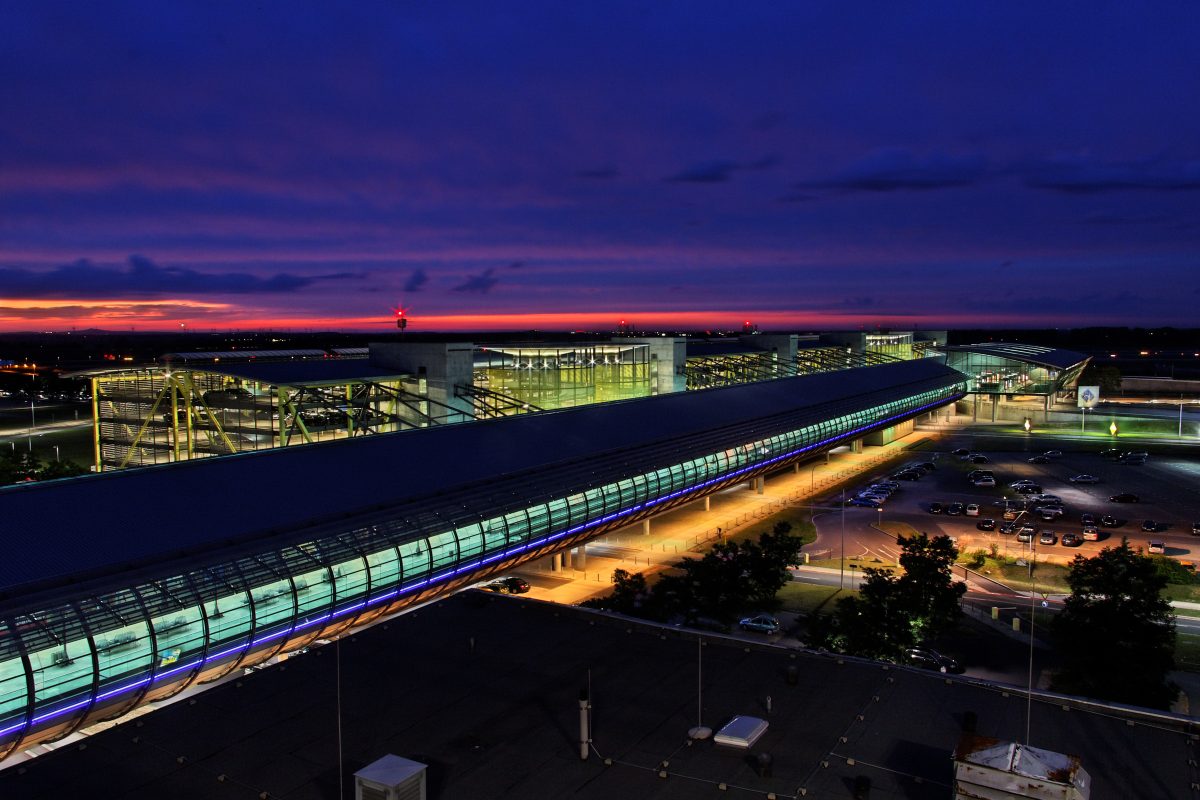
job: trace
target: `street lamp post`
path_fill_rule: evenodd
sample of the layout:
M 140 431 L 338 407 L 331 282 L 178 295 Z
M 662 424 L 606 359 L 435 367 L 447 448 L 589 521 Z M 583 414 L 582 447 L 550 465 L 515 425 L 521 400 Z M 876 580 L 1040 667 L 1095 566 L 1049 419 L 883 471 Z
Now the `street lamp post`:
M 841 536 L 840 547 L 839 570 L 839 589 L 844 589 L 845 550 L 844 546 L 845 542 L 845 489 L 841 490 Z

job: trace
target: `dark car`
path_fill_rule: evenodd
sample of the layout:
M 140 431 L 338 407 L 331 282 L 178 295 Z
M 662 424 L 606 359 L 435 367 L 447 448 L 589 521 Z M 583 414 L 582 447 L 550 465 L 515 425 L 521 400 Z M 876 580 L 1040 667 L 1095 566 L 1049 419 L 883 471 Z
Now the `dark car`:
M 905 651 L 906 660 L 914 666 L 946 673 L 962 673 L 963 669 L 956 660 L 927 647 L 914 647 Z
M 982 518 L 977 523 L 976 528 L 983 531 L 991 531 L 996 529 L 996 521 L 992 518 Z
M 1096 518 L 1094 514 L 1089 513 L 1085 513 L 1081 515 L 1081 519 L 1080 521 L 1082 526 L 1096 525 Z
M 1141 528 L 1143 531 L 1150 532 L 1157 532 L 1158 528 L 1158 523 L 1151 519 L 1147 519 L 1142 522 Z
M 923 462 L 916 464 L 917 468 L 921 469 L 927 472 L 931 472 L 936 469 L 936 465 L 932 462 Z
M 1194 536 L 1200 536 L 1200 522 L 1193 522 L 1191 529 L 1191 534 Z
M 846 501 L 846 505 L 850 506 L 876 508 L 881 508 L 883 504 L 881 501 L 875 498 L 861 497 L 856 497 Z
M 1083 541 L 1083 537 L 1081 535 L 1070 532 L 1062 534 L 1061 543 L 1064 547 L 1076 547 L 1081 545 Z
M 1027 462 L 1033 464 L 1047 464 L 1051 461 L 1047 456 L 1043 455 L 1037 455 L 1027 459 Z
M 1102 450 L 1099 454 L 1103 457 L 1110 458 L 1117 458 L 1122 455 L 1122 451 L 1116 448 L 1110 448 Z
M 1014 488 L 1015 491 L 1022 494 L 1041 494 L 1043 490 L 1041 486 L 1036 484 L 1023 484 Z
M 928 509 L 929 513 L 934 514 L 941 514 L 945 510 L 943 504 L 939 502 L 930 502 Z
M 1118 519 L 1112 515 L 1102 515 L 1099 521 L 1101 526 L 1110 527 L 1116 527 L 1119 523 Z
M 1049 458 L 1057 458 L 1062 456 L 1063 452 L 1059 450 L 1054 449 L 1045 451 L 1044 455 Z
M 972 463 L 979 464 L 983 464 L 990 463 L 990 459 L 986 456 L 981 454 L 976 454 L 970 458 Z
M 970 451 L 964 448 L 957 448 L 952 451 L 952 454 L 956 456 L 964 456 L 969 455 Z
M 502 578 L 487 584 L 483 587 L 487 590 L 503 594 L 523 594 L 530 591 L 530 584 L 519 577 L 511 576 Z
M 949 515 L 962 515 L 964 512 L 964 504 L 960 502 L 955 502 L 950 504 L 946 509 L 946 513 Z
M 902 470 L 902 471 L 895 473 L 890 477 L 894 480 L 899 480 L 914 481 L 918 480 L 922 477 L 923 473 L 916 470 Z
M 1138 503 L 1140 500 L 1138 495 L 1130 493 L 1119 493 L 1109 497 L 1109 502 L 1124 503 Z

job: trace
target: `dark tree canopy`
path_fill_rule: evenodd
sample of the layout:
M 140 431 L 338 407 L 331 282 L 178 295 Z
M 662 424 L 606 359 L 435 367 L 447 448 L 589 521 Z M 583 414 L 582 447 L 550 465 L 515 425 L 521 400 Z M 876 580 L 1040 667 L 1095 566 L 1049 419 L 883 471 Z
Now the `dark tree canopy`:
M 1053 683 L 1056 690 L 1120 702 L 1166 709 L 1177 695 L 1168 677 L 1174 666 L 1175 626 L 1170 603 L 1160 595 L 1168 582 L 1152 559 L 1136 551 L 1123 539 L 1119 546 L 1107 547 L 1091 559 L 1077 556 L 1071 564 L 1067 579 L 1072 592 L 1054 623 L 1055 640 L 1062 666 Z
M 953 580 L 951 571 L 958 553 L 948 536 L 929 537 L 922 533 L 911 537 L 898 537 L 897 542 L 901 548 L 900 565 L 904 572 L 898 575 L 889 569 L 868 568 L 864 571 L 866 578 L 858 595 L 839 599 L 835 619 L 817 624 L 814 644 L 821 644 L 850 654 L 889 660 L 902 660 L 905 650 L 919 643 L 936 638 L 954 628 L 960 616 L 960 600 L 966 589 L 965 583 Z
M 590 601 L 586 605 L 657 620 L 677 619 L 694 620 L 700 616 L 727 622 L 749 610 L 772 609 L 779 605 L 775 595 L 790 581 L 789 565 L 796 563 L 802 543 L 802 538 L 790 534 L 791 525 L 781 522 L 770 532 L 761 534 L 757 541 L 725 542 L 716 544 L 701 558 L 685 558 L 677 565 L 679 572 L 663 576 L 651 587 L 640 573 L 632 575 L 622 569 L 614 572 L 614 591 L 610 596 Z

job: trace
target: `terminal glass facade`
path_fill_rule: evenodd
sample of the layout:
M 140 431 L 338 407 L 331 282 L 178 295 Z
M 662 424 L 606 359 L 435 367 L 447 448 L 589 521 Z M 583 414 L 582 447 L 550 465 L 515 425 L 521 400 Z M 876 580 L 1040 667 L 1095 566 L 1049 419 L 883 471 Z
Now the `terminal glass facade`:
M 474 383 L 476 388 L 500 394 L 542 410 L 647 397 L 656 393 L 657 372 L 653 368 L 649 347 L 641 344 L 599 344 L 552 346 L 503 346 L 479 348 L 475 356 Z
M 118 717 L 141 703 L 169 696 L 196 682 L 204 682 L 297 648 L 480 578 L 495 570 L 595 536 L 603 531 L 805 457 L 813 452 L 960 399 L 963 386 L 951 384 L 872 405 L 860 404 L 828 407 L 827 418 L 794 429 L 764 430 L 700 455 L 655 468 L 609 467 L 601 483 L 594 462 L 580 466 L 578 489 L 533 502 L 510 499 L 481 514 L 467 515 L 462 502 L 422 511 L 380 512 L 367 521 L 334 523 L 301 542 L 142 581 L 124 588 L 0 619 L 0 758 L 19 748 L 64 736 L 88 722 Z

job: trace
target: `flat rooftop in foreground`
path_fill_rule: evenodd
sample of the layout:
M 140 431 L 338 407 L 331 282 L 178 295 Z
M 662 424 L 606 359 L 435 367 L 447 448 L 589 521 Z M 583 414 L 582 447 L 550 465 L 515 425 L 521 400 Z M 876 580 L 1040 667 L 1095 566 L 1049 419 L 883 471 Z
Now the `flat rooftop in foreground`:
M 0 798 L 92 797 L 100 780 L 105 798 L 287 798 L 297 800 L 338 797 L 337 676 L 340 647 L 342 725 L 346 797 L 353 797 L 352 774 L 387 753 L 429 764 L 430 798 L 662 798 L 796 796 L 803 786 L 809 797 L 848 798 L 859 775 L 871 778 L 871 798 L 945 799 L 952 779 L 951 759 L 966 711 L 977 714 L 979 734 L 1017 741 L 1024 738 L 1026 701 L 1022 695 L 934 674 L 715 638 L 703 650 L 704 723 L 716 729 L 740 713 L 768 719 L 770 728 L 749 752 L 703 742 L 688 746 L 685 733 L 697 723 L 697 645 L 693 635 L 522 599 L 469 592 L 392 620 L 90 737 L 83 750 L 76 744 L 0 772 Z M 1078 756 L 1093 778 L 1092 797 L 1192 798 L 1194 741 L 1168 718 L 1130 720 L 1116 712 L 1096 713 L 1034 699 L 1032 745 Z M 595 750 L 587 762 L 578 757 L 578 697 L 591 675 Z M 771 777 L 757 775 L 753 759 L 764 751 L 774 757 Z M 788 685 L 787 666 L 796 665 L 799 681 Z

